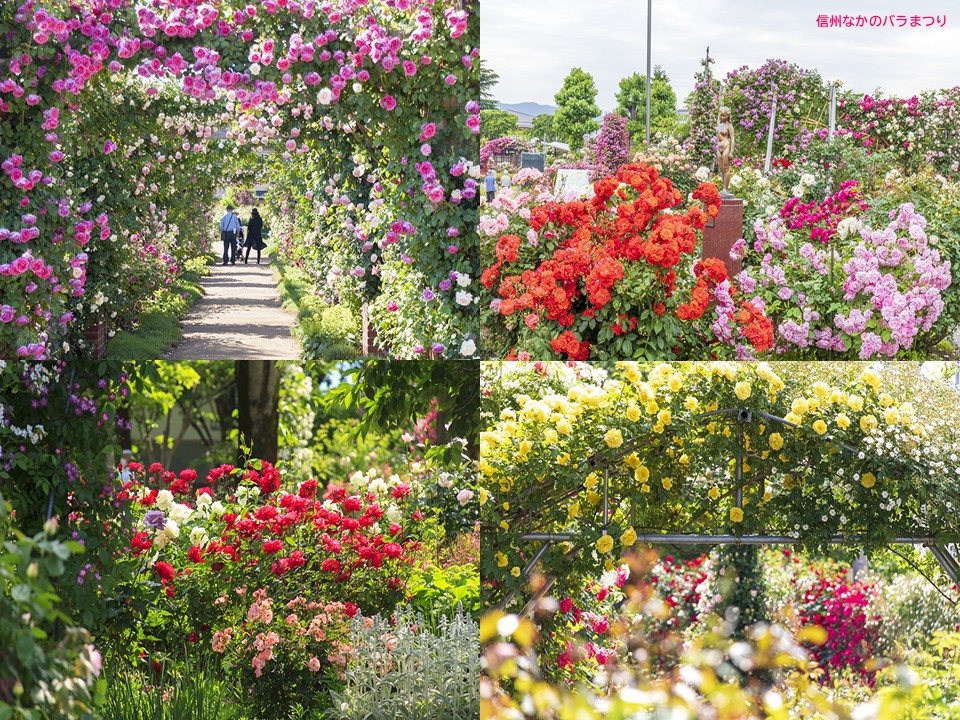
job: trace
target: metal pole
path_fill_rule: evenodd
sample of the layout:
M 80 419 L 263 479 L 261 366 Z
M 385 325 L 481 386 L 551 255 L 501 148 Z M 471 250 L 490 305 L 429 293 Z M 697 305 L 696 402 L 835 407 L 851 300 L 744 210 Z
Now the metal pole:
M 603 505 L 603 527 L 604 531 L 607 529 L 609 517 L 608 488 L 609 490 L 609 466 L 604 469 Z
M 646 74 L 646 130 L 645 149 L 649 151 L 651 131 L 651 76 L 652 70 L 651 65 L 652 17 L 652 0 L 648 0 L 647 27 L 647 51 Z
M 743 431 L 743 423 L 739 418 L 737 423 L 738 433 L 738 445 L 736 461 L 736 477 L 735 506 L 742 509 L 743 501 L 743 489 L 742 485 L 743 477 L 744 436 Z
M 774 92 L 773 96 L 770 123 L 768 133 L 766 155 L 764 170 L 765 174 L 770 172 L 772 158 L 774 129 L 776 120 L 776 114 L 777 98 L 775 92 Z
M 781 535 L 713 535 L 674 533 L 646 533 L 637 535 L 637 542 L 653 544 L 700 545 L 739 544 L 801 544 L 801 537 Z M 577 537 L 577 533 L 532 533 L 519 538 L 525 541 L 571 541 Z M 931 545 L 931 538 L 925 537 L 898 536 L 886 542 L 890 544 Z M 862 537 L 832 536 L 827 540 L 828 544 L 855 544 L 864 542 Z M 938 550 L 943 551 L 941 547 L 937 546 Z
M 836 84 L 832 83 L 830 86 L 829 111 L 829 118 L 828 122 L 829 126 L 829 134 L 828 138 L 831 142 L 835 133 L 836 123 Z

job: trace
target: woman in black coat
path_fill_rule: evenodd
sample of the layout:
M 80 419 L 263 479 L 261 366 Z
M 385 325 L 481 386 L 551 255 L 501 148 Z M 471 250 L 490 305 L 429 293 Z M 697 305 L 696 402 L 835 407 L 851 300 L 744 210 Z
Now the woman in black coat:
M 261 250 L 267 246 L 263 241 L 262 234 L 263 221 L 257 209 L 253 208 L 247 228 L 246 246 L 247 250 L 244 259 L 244 264 L 248 261 L 251 249 L 255 249 L 257 254 L 257 264 L 260 264 Z

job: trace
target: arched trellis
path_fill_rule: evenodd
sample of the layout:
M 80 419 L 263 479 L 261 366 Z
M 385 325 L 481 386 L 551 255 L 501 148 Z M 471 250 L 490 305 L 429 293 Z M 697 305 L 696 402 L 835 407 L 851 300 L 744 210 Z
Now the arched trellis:
M 800 543 L 803 539 L 799 536 L 746 534 L 742 536 L 723 534 L 676 533 L 637 533 L 636 543 L 667 545 L 724 545 L 729 544 L 752 545 L 775 544 L 787 545 Z M 735 477 L 734 506 L 743 509 L 743 479 L 745 450 L 744 437 L 744 425 L 751 424 L 756 417 L 797 430 L 800 426 L 781 417 L 747 408 L 726 408 L 698 414 L 692 417 L 698 421 L 712 416 L 735 415 L 738 441 L 735 463 Z M 957 558 L 957 538 L 945 538 L 928 535 L 895 536 L 887 544 L 917 545 L 926 546 L 953 582 L 960 584 L 960 562 Z M 616 451 L 592 455 L 579 463 L 577 467 L 591 473 L 603 470 L 602 498 L 603 530 L 609 526 L 609 487 L 611 467 L 647 442 L 645 438 L 637 438 L 620 446 Z M 572 532 L 532 532 L 520 536 L 521 541 L 542 543 L 523 569 L 523 577 L 528 577 L 552 545 L 559 542 L 570 542 L 578 539 L 581 534 Z M 837 440 L 828 434 L 818 439 L 822 442 L 831 443 L 840 448 L 845 455 L 856 455 L 862 451 Z M 522 614 L 530 612 L 538 599 L 550 590 L 553 582 L 546 582 L 526 605 Z M 854 545 L 863 539 L 858 537 L 832 536 L 827 542 L 832 545 Z M 497 605 L 502 611 L 516 595 L 512 591 Z

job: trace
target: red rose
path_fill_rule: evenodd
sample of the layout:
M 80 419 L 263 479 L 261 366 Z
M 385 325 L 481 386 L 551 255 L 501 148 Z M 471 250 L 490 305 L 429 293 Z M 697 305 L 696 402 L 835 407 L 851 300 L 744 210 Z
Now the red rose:
M 279 552 L 283 547 L 283 542 L 279 540 L 269 540 L 264 543 L 263 548 L 264 553 L 273 554 Z
M 570 597 L 566 597 L 559 603 L 559 608 L 562 613 L 568 613 L 572 611 L 573 607 L 573 602 Z
M 337 574 L 342 570 L 342 566 L 340 562 L 333 558 L 329 558 L 323 562 L 321 566 L 321 569 L 326 572 Z
M 256 518 L 262 522 L 267 522 L 276 518 L 279 514 L 276 508 L 268 505 L 259 508 L 253 513 Z
M 201 546 L 193 545 L 188 552 L 188 558 L 194 563 L 204 563 L 204 554 Z
M 362 500 L 358 497 L 354 496 L 346 499 L 343 503 L 343 508 L 345 512 L 359 512 L 363 508 Z
M 163 561 L 159 561 L 154 564 L 154 569 L 159 576 L 163 584 L 165 584 L 174 579 L 176 572 L 172 565 Z
M 395 487 L 392 492 L 392 496 L 396 499 L 400 499 L 409 495 L 410 493 L 410 487 L 404 484 L 400 484 Z
M 348 602 L 344 604 L 344 612 L 347 616 L 351 618 L 355 616 L 358 611 L 358 607 L 352 603 Z
M 382 549 L 385 556 L 392 558 L 397 558 L 401 557 L 403 553 L 403 549 L 399 544 L 393 543 L 385 543 Z
M 318 485 L 317 480 L 310 480 L 301 484 L 299 491 L 299 496 L 303 498 L 311 499 L 315 497 Z

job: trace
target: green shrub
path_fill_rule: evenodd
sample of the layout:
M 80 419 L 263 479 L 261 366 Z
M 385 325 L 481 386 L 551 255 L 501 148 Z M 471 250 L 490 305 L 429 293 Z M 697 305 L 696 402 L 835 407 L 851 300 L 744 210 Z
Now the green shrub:
M 345 671 L 345 686 L 341 692 L 332 694 L 333 706 L 326 716 L 332 720 L 469 720 L 479 717 L 479 625 L 461 612 L 451 618 L 441 617 L 435 631 L 428 630 L 423 615 L 408 608 L 397 608 L 391 620 L 376 616 L 370 621 L 357 616 L 353 621 L 350 635 L 351 659 Z
M 439 567 L 432 565 L 417 570 L 407 582 L 407 589 L 411 593 L 410 602 L 413 607 L 429 616 L 454 615 L 457 611 L 458 605 L 475 617 L 479 617 L 480 604 L 479 587 L 479 572 L 477 566 L 468 564 Z
M 46 531 L 28 538 L 8 524 L 9 510 L 0 494 L 0 537 L 3 541 L 3 553 L 0 557 L 0 720 L 10 719 L 39 720 L 79 717 L 81 713 L 89 711 L 97 691 L 101 664 L 100 654 L 91 643 L 90 633 L 85 629 L 71 626 L 71 620 L 58 606 L 61 600 L 54 591 L 53 579 L 65 573 L 65 562 L 74 552 L 83 552 L 83 547 L 74 541 L 64 543 L 50 537 L 56 532 L 56 523 L 48 523 Z
M 217 671 L 203 664 L 199 667 L 191 667 L 189 663 L 181 668 L 179 673 L 162 674 L 152 682 L 135 671 L 127 669 L 112 673 L 107 679 L 108 691 L 103 702 L 98 707 L 99 720 L 219 720 L 234 717 L 234 707 L 229 703 L 231 692 L 217 677 Z

